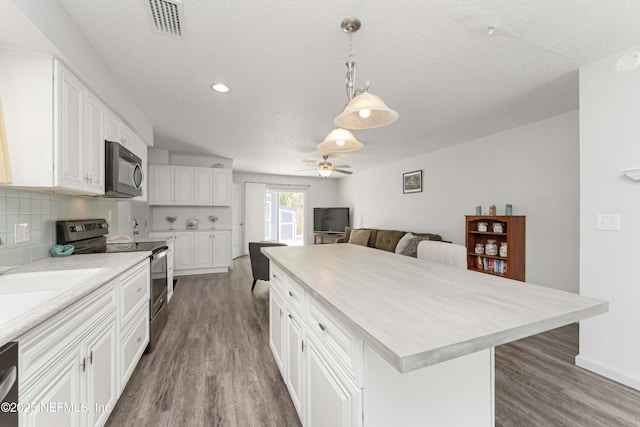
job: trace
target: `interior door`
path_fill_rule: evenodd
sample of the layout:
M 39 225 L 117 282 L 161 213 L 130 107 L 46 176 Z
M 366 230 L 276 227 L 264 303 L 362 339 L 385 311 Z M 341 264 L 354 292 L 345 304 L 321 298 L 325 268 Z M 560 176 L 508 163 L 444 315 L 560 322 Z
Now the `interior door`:
M 234 259 L 244 254 L 242 244 L 243 240 L 242 236 L 243 230 L 243 208 L 244 204 L 242 198 L 242 186 L 239 184 L 233 184 L 233 201 L 232 205 L 233 213 L 233 238 L 232 255 Z

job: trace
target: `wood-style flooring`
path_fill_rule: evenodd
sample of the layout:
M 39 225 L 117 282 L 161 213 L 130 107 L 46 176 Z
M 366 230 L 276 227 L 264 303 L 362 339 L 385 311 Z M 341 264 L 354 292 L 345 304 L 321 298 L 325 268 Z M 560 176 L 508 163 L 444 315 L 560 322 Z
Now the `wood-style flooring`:
M 154 352 L 143 357 L 112 413 L 107 425 L 111 427 L 136 426 L 300 426 L 299 421 L 268 344 L 268 283 L 258 281 L 254 293 L 250 292 L 252 280 L 248 256 L 234 260 L 234 268 L 227 274 L 180 277 L 169 308 L 169 321 Z M 571 325 L 496 348 L 496 426 L 640 426 L 640 392 L 634 390 L 576 367 L 573 360 L 578 351 L 578 325 Z

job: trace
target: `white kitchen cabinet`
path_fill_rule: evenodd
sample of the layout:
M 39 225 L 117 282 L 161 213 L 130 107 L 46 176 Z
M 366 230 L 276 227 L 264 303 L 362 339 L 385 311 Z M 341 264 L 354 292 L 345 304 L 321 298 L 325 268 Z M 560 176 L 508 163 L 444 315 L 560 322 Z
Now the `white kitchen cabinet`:
M 194 255 L 194 237 L 193 232 L 177 232 L 174 234 L 175 238 L 175 244 L 174 265 L 175 271 L 186 270 L 193 269 Z
M 88 408 L 86 426 L 103 426 L 109 417 L 110 411 L 115 405 L 119 394 L 116 378 L 118 370 L 117 359 L 118 343 L 118 335 L 116 318 L 115 313 L 104 321 L 89 335 L 84 353 L 85 357 L 82 366 L 86 366 L 87 380 L 87 389 L 86 400 Z
M 213 186 L 213 170 L 208 168 L 194 168 L 194 182 L 193 205 L 200 206 L 210 206 L 214 204 L 213 202 L 214 194 L 212 186 Z
M 212 168 L 212 172 L 213 194 L 212 205 L 217 206 L 231 206 L 232 202 L 232 171 L 229 169 L 224 169 Z
M 286 335 L 284 316 L 285 315 L 283 298 L 278 292 L 274 292 L 272 287 L 269 296 L 270 307 L 269 310 L 269 342 L 274 358 L 283 378 L 286 378 L 284 368 L 285 346 L 285 333 Z
M 322 426 L 352 426 L 362 426 L 362 390 L 335 365 L 331 363 L 331 357 L 312 336 L 307 335 L 306 344 L 306 369 L 304 402 L 306 418 L 303 422 L 305 427 Z
M 212 255 L 212 265 L 214 268 L 223 267 L 229 267 L 231 264 L 231 232 L 226 230 L 212 231 L 213 240 Z
M 87 188 L 97 194 L 103 194 L 105 190 L 105 138 L 104 134 L 106 113 L 107 109 L 93 94 L 87 91 L 86 102 L 86 128 L 85 132 L 86 138 L 84 158 L 84 162 L 86 171 L 84 177 Z
M 121 134 L 120 143 L 124 146 L 128 148 L 130 150 L 132 150 L 134 146 L 134 133 L 126 124 L 122 123 L 121 130 Z
M 292 401 L 300 419 L 304 420 L 303 406 L 304 368 L 305 364 L 304 353 L 305 348 L 302 316 L 292 309 L 286 306 L 285 313 L 286 311 L 285 323 L 286 327 L 285 366 L 284 378 L 291 397 Z
M 164 165 L 149 165 L 149 181 L 151 187 L 149 191 L 149 205 L 211 206 L 230 206 L 232 195 L 232 171 L 228 169 L 206 168 Z
M 107 110 L 105 114 L 105 139 L 112 142 L 121 142 L 122 128 L 122 123 L 118 117 L 111 110 Z
M 85 164 L 85 145 L 86 139 L 84 134 L 85 124 L 85 108 L 86 88 L 75 76 L 56 61 L 54 65 L 54 98 L 56 105 L 54 112 L 54 128 L 56 128 L 58 158 L 57 179 L 57 184 L 62 187 L 80 190 L 84 190 L 88 179 L 88 173 Z
M 174 205 L 174 180 L 175 170 L 173 166 L 157 165 L 149 165 L 149 205 Z
M 77 425 L 100 426 L 107 422 L 109 408 L 114 406 L 118 396 L 117 353 L 117 328 L 116 285 L 113 281 L 101 288 L 29 332 L 20 338 L 20 401 L 35 405 L 32 411 L 21 412 L 21 426 L 58 426 Z M 42 408 L 41 404 L 57 406 Z M 56 405 L 66 405 L 67 409 Z
M 193 232 L 194 244 L 194 251 L 193 268 L 198 269 L 202 269 L 211 268 L 213 265 L 213 232 L 208 231 Z
M 193 205 L 194 177 L 194 173 L 193 168 L 177 166 L 174 169 L 174 205 Z

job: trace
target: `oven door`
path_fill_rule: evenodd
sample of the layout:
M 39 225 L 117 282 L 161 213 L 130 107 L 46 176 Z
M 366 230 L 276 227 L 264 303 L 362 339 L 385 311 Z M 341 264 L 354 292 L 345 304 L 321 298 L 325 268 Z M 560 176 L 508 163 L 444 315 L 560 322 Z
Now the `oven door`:
M 142 191 L 141 189 L 144 178 L 141 163 L 141 159 L 119 143 L 110 141 L 105 141 L 105 196 L 110 197 L 133 197 L 140 196 Z
M 168 250 L 164 249 L 156 253 L 151 256 L 151 285 L 150 318 L 153 319 L 160 309 L 162 305 L 166 302 L 167 286 L 167 256 Z

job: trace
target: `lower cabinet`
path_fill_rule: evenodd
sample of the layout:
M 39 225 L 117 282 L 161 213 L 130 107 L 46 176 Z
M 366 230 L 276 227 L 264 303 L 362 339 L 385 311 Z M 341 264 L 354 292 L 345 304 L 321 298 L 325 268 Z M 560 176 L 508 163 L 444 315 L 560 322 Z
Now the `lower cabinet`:
M 307 340 L 306 361 L 306 378 L 305 396 L 306 418 L 302 423 L 306 426 L 362 426 L 362 389 L 358 388 L 353 381 L 346 377 L 336 365 L 331 362 L 332 358 L 321 350 L 322 346 L 309 335 Z
M 226 272 L 231 265 L 231 232 L 228 230 L 202 230 L 195 231 L 153 232 L 149 233 L 149 237 L 167 238 L 174 237 L 174 249 L 172 271 L 176 275 L 201 274 L 205 273 Z
M 304 426 L 326 427 L 351 426 L 357 427 L 362 426 L 362 388 L 357 385 L 355 372 L 346 370 L 344 361 L 340 358 L 331 339 L 332 335 L 325 337 L 314 330 L 316 318 L 309 316 L 309 305 L 307 300 L 313 298 L 308 295 L 276 266 L 271 263 L 270 310 L 270 346 L 300 420 Z M 322 327 L 332 333 L 343 330 L 331 319 L 324 317 Z M 363 345 L 361 340 L 352 339 L 361 343 L 359 355 L 354 355 L 355 360 L 361 361 Z M 358 369 L 362 369 L 362 364 L 357 362 Z
M 25 409 L 19 413 L 21 427 L 104 426 L 125 384 L 140 358 L 148 341 L 149 262 L 145 260 L 127 272 L 103 286 L 18 338 L 19 346 L 19 400 Z M 121 327 L 135 331 L 123 337 L 121 333 Z M 127 344 L 129 335 L 135 335 L 134 345 Z M 127 376 L 122 376 L 123 362 L 127 363 Z M 137 316 L 128 316 L 130 310 L 137 310 Z M 146 335 L 139 333 L 141 323 Z M 121 322 L 124 317 L 131 321 Z M 133 306 L 127 308 L 132 300 Z

